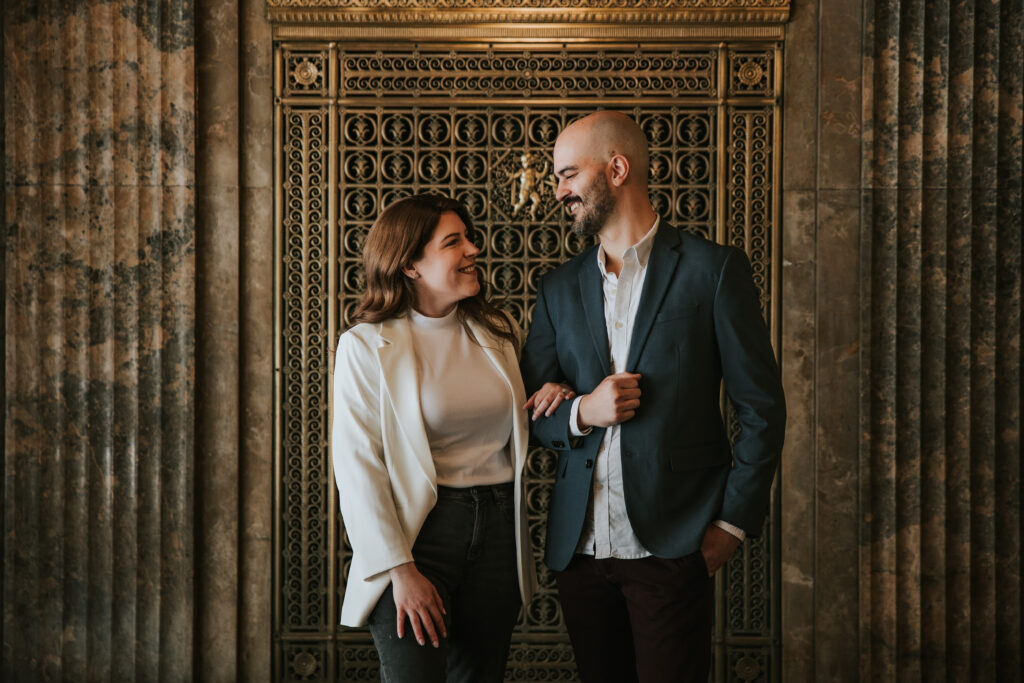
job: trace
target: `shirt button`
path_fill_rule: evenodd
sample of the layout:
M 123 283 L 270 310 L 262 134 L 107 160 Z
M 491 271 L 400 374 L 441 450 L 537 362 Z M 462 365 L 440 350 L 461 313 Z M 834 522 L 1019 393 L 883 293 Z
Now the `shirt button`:
M 622 329 L 623 325 L 624 324 L 620 321 L 616 321 L 615 326 L 616 329 Z

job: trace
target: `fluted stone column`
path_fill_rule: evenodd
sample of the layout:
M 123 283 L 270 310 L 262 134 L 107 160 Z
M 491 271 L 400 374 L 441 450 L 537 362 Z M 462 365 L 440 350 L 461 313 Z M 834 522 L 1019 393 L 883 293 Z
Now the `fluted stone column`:
M 795 4 L 787 31 L 784 177 L 783 366 L 790 417 L 782 466 L 782 567 L 783 679 L 787 681 L 1019 680 L 1021 676 L 1020 507 L 1022 78 L 1024 68 L 1021 2 L 818 1 Z
M 3 661 L 0 678 L 7 680 L 269 681 L 270 677 L 272 414 L 271 40 L 262 1 L 194 4 L 186 0 L 63 3 L 53 2 L 3 4 L 4 178 L 4 260 Z
M 200 522 L 197 543 L 197 679 L 205 681 L 270 681 L 272 472 L 273 330 L 272 115 L 271 40 L 263 0 L 203 0 L 197 4 L 197 56 L 198 84 L 197 165 L 199 208 L 197 219 L 197 329 L 197 517 Z
M 4 3 L 4 256 L 5 302 L 3 516 L 3 677 L 4 681 L 84 680 L 188 680 L 192 677 L 193 619 L 194 213 L 194 22 L 189 1 L 136 4 L 94 1 L 78 2 Z
M 878 680 L 1019 680 L 1021 675 L 1020 506 L 1022 91 L 1024 63 L 1021 2 L 941 2 L 915 3 L 877 0 L 866 6 L 864 175 L 865 192 L 863 272 L 867 287 L 863 334 L 865 371 L 862 422 L 862 637 L 864 673 Z

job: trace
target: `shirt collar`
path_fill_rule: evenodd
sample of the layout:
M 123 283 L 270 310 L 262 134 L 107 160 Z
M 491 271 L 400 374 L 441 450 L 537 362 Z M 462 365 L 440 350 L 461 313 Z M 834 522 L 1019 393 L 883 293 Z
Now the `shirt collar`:
M 636 258 L 641 268 L 646 268 L 653 246 L 654 238 L 660 224 L 660 216 L 657 216 L 652 226 L 646 234 L 636 243 L 628 248 L 624 254 L 624 257 L 630 250 L 634 251 Z M 606 257 L 603 245 L 599 245 L 597 253 L 597 260 L 599 269 L 602 276 L 607 276 L 605 264 Z

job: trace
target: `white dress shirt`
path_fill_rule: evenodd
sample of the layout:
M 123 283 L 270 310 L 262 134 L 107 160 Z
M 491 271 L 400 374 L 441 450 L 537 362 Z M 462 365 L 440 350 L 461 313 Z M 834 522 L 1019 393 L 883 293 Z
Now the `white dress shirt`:
M 592 555 L 597 559 L 612 557 L 622 559 L 636 559 L 651 555 L 636 536 L 627 516 L 622 478 L 622 462 L 619 424 L 606 429 L 595 462 L 590 506 L 576 552 Z M 604 308 L 612 374 L 624 371 L 653 243 L 660 221 L 658 217 L 651 228 L 641 240 L 625 250 L 619 275 L 607 271 L 605 250 L 600 246 L 597 252 L 598 265 L 602 278 Z M 581 431 L 578 426 L 579 403 L 582 397 L 578 397 L 572 404 L 570 415 L 570 430 L 576 437 L 590 433 L 590 428 Z M 745 534 L 741 529 L 718 519 L 715 524 L 742 540 Z

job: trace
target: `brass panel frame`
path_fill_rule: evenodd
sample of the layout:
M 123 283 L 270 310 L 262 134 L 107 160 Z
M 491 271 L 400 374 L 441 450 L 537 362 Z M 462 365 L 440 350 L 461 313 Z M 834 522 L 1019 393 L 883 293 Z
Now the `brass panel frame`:
M 641 25 L 671 26 L 685 31 L 695 24 L 745 24 L 749 28 L 784 24 L 789 18 L 790 0 L 592 0 L 584 6 L 572 6 L 563 0 L 493 0 L 489 2 L 468 0 L 268 0 L 268 17 L 275 27 L 287 24 L 299 25 L 328 24 L 321 29 L 341 30 L 347 27 L 364 28 L 368 25 L 380 25 L 390 31 L 400 27 L 443 25 L 447 30 L 454 26 L 482 25 L 492 34 L 511 24 L 527 30 L 543 30 L 544 24 L 584 24 L 584 32 L 603 25 L 613 24 L 623 28 Z
M 303 178 L 323 188 L 323 253 L 316 253 L 326 272 L 325 314 L 316 339 L 328 340 L 323 358 L 330 367 L 318 369 L 314 376 L 327 383 L 334 362 L 329 352 L 347 316 L 342 291 L 351 284 L 354 270 L 343 268 L 342 222 L 350 229 L 364 229 L 367 221 L 353 219 L 340 204 L 345 175 L 341 165 L 344 133 L 341 129 L 343 112 L 436 112 L 442 109 L 514 108 L 533 111 L 575 110 L 600 107 L 662 112 L 708 111 L 715 140 L 710 146 L 713 194 L 708 237 L 742 246 L 751 254 L 777 350 L 780 342 L 781 237 L 780 233 L 782 50 L 781 12 L 788 16 L 789 2 L 731 2 L 641 3 L 680 6 L 703 17 L 698 24 L 658 22 L 655 9 L 631 16 L 606 1 L 607 22 L 583 24 L 577 15 L 568 23 L 545 23 L 558 9 L 473 10 L 470 22 L 451 13 L 417 8 L 413 14 L 393 9 L 417 2 L 393 2 L 375 25 L 364 20 L 378 3 L 270 1 L 267 9 L 274 24 L 275 192 L 275 445 L 273 663 L 275 680 L 358 680 L 373 668 L 366 635 L 337 627 L 346 548 L 337 516 L 336 490 L 325 462 L 327 480 L 317 509 L 326 527 L 323 556 L 325 588 L 310 599 L 323 601 L 310 627 L 288 628 L 284 609 L 287 555 L 283 483 L 290 474 L 285 452 L 289 427 L 284 402 L 288 384 L 285 285 L 290 246 L 286 244 L 288 170 L 284 153 L 289 114 L 310 115 L 325 123 L 322 176 Z M 526 91 L 515 97 L 432 93 L 353 92 L 346 90 L 339 60 L 349 52 L 381 54 L 535 54 L 566 50 L 573 55 L 644 54 L 667 50 L 714 54 L 713 88 L 706 92 L 625 92 L 613 95 Z M 778 495 L 773 495 L 771 520 L 764 540 L 746 544 L 725 572 L 716 579 L 715 680 L 779 680 L 779 556 Z M 510 664 L 516 680 L 526 680 L 532 667 L 545 667 L 546 680 L 571 680 L 571 654 L 564 636 L 542 629 L 518 644 Z M 751 588 L 770 591 L 762 609 L 768 614 L 743 613 Z M 736 12 L 761 11 L 758 25 L 737 23 Z M 306 430 L 327 430 L 331 406 L 327 407 Z M 523 322 L 528 313 L 529 289 L 526 283 L 517 312 Z M 543 646 L 542 662 L 533 661 L 529 641 Z M 430 17 L 438 26 L 415 25 L 413 17 Z M 666 195 L 673 208 L 683 201 L 683 192 Z M 523 23 L 500 24 L 503 10 Z M 300 219 L 302 235 L 309 235 L 308 212 Z M 303 396 L 321 391 L 301 380 Z M 487 265 L 492 278 L 502 259 L 495 258 Z M 732 132 L 742 130 L 747 137 L 739 141 Z M 500 203 L 494 191 L 489 202 Z

